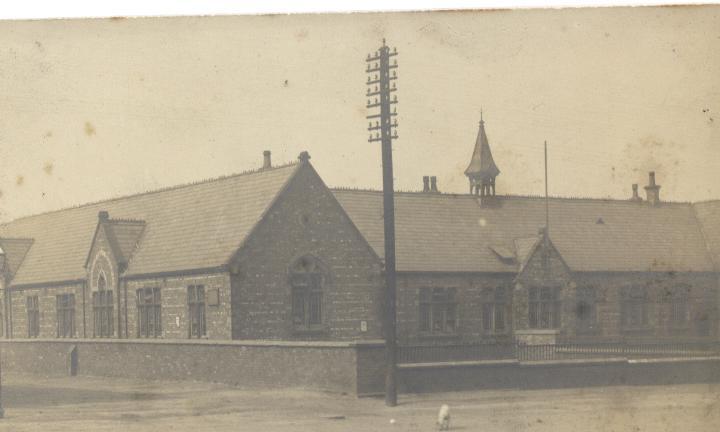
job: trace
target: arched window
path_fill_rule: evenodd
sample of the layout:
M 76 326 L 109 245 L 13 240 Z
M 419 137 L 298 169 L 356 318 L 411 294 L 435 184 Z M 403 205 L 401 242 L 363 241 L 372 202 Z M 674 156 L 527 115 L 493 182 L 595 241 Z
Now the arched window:
M 97 286 L 98 291 L 105 291 L 107 288 L 107 282 L 105 276 L 105 274 L 101 272 L 98 277 Z
M 113 304 L 113 291 L 108 289 L 105 274 L 101 271 L 97 280 L 97 290 L 92 293 L 93 307 L 93 322 L 94 324 L 93 333 L 95 337 L 112 337 L 114 333 Z
M 323 271 L 319 261 L 315 258 L 311 256 L 304 256 L 296 261 L 291 268 L 290 280 L 292 301 L 292 318 L 295 329 L 300 330 L 318 330 L 321 328 L 323 319 L 322 297 Z

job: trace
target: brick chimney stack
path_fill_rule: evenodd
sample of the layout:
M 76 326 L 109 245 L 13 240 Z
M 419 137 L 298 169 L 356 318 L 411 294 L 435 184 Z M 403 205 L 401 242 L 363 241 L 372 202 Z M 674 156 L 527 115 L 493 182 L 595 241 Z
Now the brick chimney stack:
M 430 191 L 434 193 L 438 193 L 439 192 L 437 186 L 437 177 L 435 176 L 431 176 L 430 179 Z
M 430 192 L 430 177 L 428 176 L 423 176 L 423 192 Z
M 266 149 L 263 153 L 264 158 L 263 165 L 263 169 L 267 169 L 271 168 L 271 151 L 267 150 Z
M 630 201 L 637 202 L 641 202 L 642 200 L 638 193 L 638 184 L 632 184 L 632 196 L 630 199 Z
M 660 198 L 659 194 L 660 186 L 656 184 L 655 176 L 655 172 L 651 171 L 649 174 L 649 185 L 644 187 L 646 191 L 647 200 L 650 205 L 655 206 L 660 203 Z

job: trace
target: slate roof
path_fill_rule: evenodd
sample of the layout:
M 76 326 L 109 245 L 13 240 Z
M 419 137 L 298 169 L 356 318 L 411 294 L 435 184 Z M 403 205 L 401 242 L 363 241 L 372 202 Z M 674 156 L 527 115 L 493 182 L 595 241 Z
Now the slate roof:
M 33 239 L 23 238 L 2 238 L 0 241 L 0 248 L 6 255 L 8 271 L 9 271 L 11 275 L 16 273 L 29 249 L 33 243 Z
M 140 245 L 133 254 L 125 275 L 133 275 L 215 267 L 225 264 L 260 219 L 275 197 L 296 171 L 299 163 L 262 170 L 110 200 L 18 219 L 0 226 L 0 238 L 24 237 L 33 239 L 33 243 L 12 282 L 16 285 L 83 279 L 86 275 L 84 265 L 98 222 L 98 212 L 102 210 L 109 212 L 119 248 L 127 255 L 138 237 Z M 123 223 L 117 219 L 129 219 L 145 221 L 141 236 L 137 231 L 139 224 Z
M 479 129 L 472 157 L 469 165 L 464 172 L 466 176 L 481 180 L 485 180 L 496 177 L 500 172 L 494 161 L 485 130 L 484 121 L 480 120 Z
M 618 200 L 551 198 L 549 202 L 550 214 L 550 238 L 572 271 L 618 272 L 623 271 L 714 271 L 698 219 L 691 204 L 665 202 L 655 207 L 642 203 Z M 499 258 L 489 245 L 516 251 L 516 243 L 523 245 L 523 239 L 537 238 L 538 229 L 545 225 L 545 198 L 533 197 L 497 196 L 493 205 L 481 206 L 479 198 L 471 195 L 433 194 L 414 192 L 396 192 L 396 258 L 398 271 L 481 272 L 517 272 L 517 264 Z M 335 189 L 333 193 L 379 256 L 384 256 L 382 207 L 382 192 Z M 718 238 L 716 245 L 720 246 L 720 221 L 715 221 Z
M 111 219 L 108 224 L 108 232 L 117 255 L 116 259 L 121 262 L 127 263 L 135 250 L 145 226 L 145 221 L 123 220 L 119 220 Z
M 701 224 L 704 236 L 706 240 L 706 245 L 712 257 L 717 270 L 720 271 L 720 200 L 700 202 L 693 205 L 697 217 Z

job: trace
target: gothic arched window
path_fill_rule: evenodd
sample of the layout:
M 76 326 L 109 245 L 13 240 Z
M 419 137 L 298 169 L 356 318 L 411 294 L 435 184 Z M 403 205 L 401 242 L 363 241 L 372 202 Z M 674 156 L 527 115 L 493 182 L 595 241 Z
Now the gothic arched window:
M 294 328 L 300 330 L 318 330 L 322 327 L 323 316 L 322 297 L 323 271 L 319 261 L 315 258 L 311 256 L 304 256 L 296 261 L 291 268 L 290 280 L 292 301 L 292 316 Z
M 107 284 L 106 279 L 104 273 L 100 273 L 98 277 L 97 286 L 97 290 L 100 291 L 105 291 L 107 288 Z
M 107 288 L 107 281 L 104 273 L 100 272 L 97 281 L 97 290 L 92 293 L 93 309 L 93 335 L 96 337 L 112 337 L 114 333 L 113 304 L 113 292 Z

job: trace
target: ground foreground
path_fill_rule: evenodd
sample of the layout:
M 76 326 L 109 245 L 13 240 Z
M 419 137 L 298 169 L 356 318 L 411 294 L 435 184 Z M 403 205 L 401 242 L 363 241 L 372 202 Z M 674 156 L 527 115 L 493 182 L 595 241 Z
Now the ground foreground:
M 289 391 L 251 391 L 213 384 L 174 382 L 145 382 L 99 378 L 45 378 L 12 375 L 3 377 L 2 394 L 6 417 L 0 421 L 0 431 L 166 431 L 419 431 L 432 431 L 437 410 L 443 402 L 451 405 L 452 419 L 451 431 L 609 431 L 684 431 L 720 431 L 720 388 L 718 384 L 634 387 L 615 387 L 563 390 L 502 390 L 416 395 L 401 395 L 399 407 L 386 409 L 382 400 L 295 390 Z

